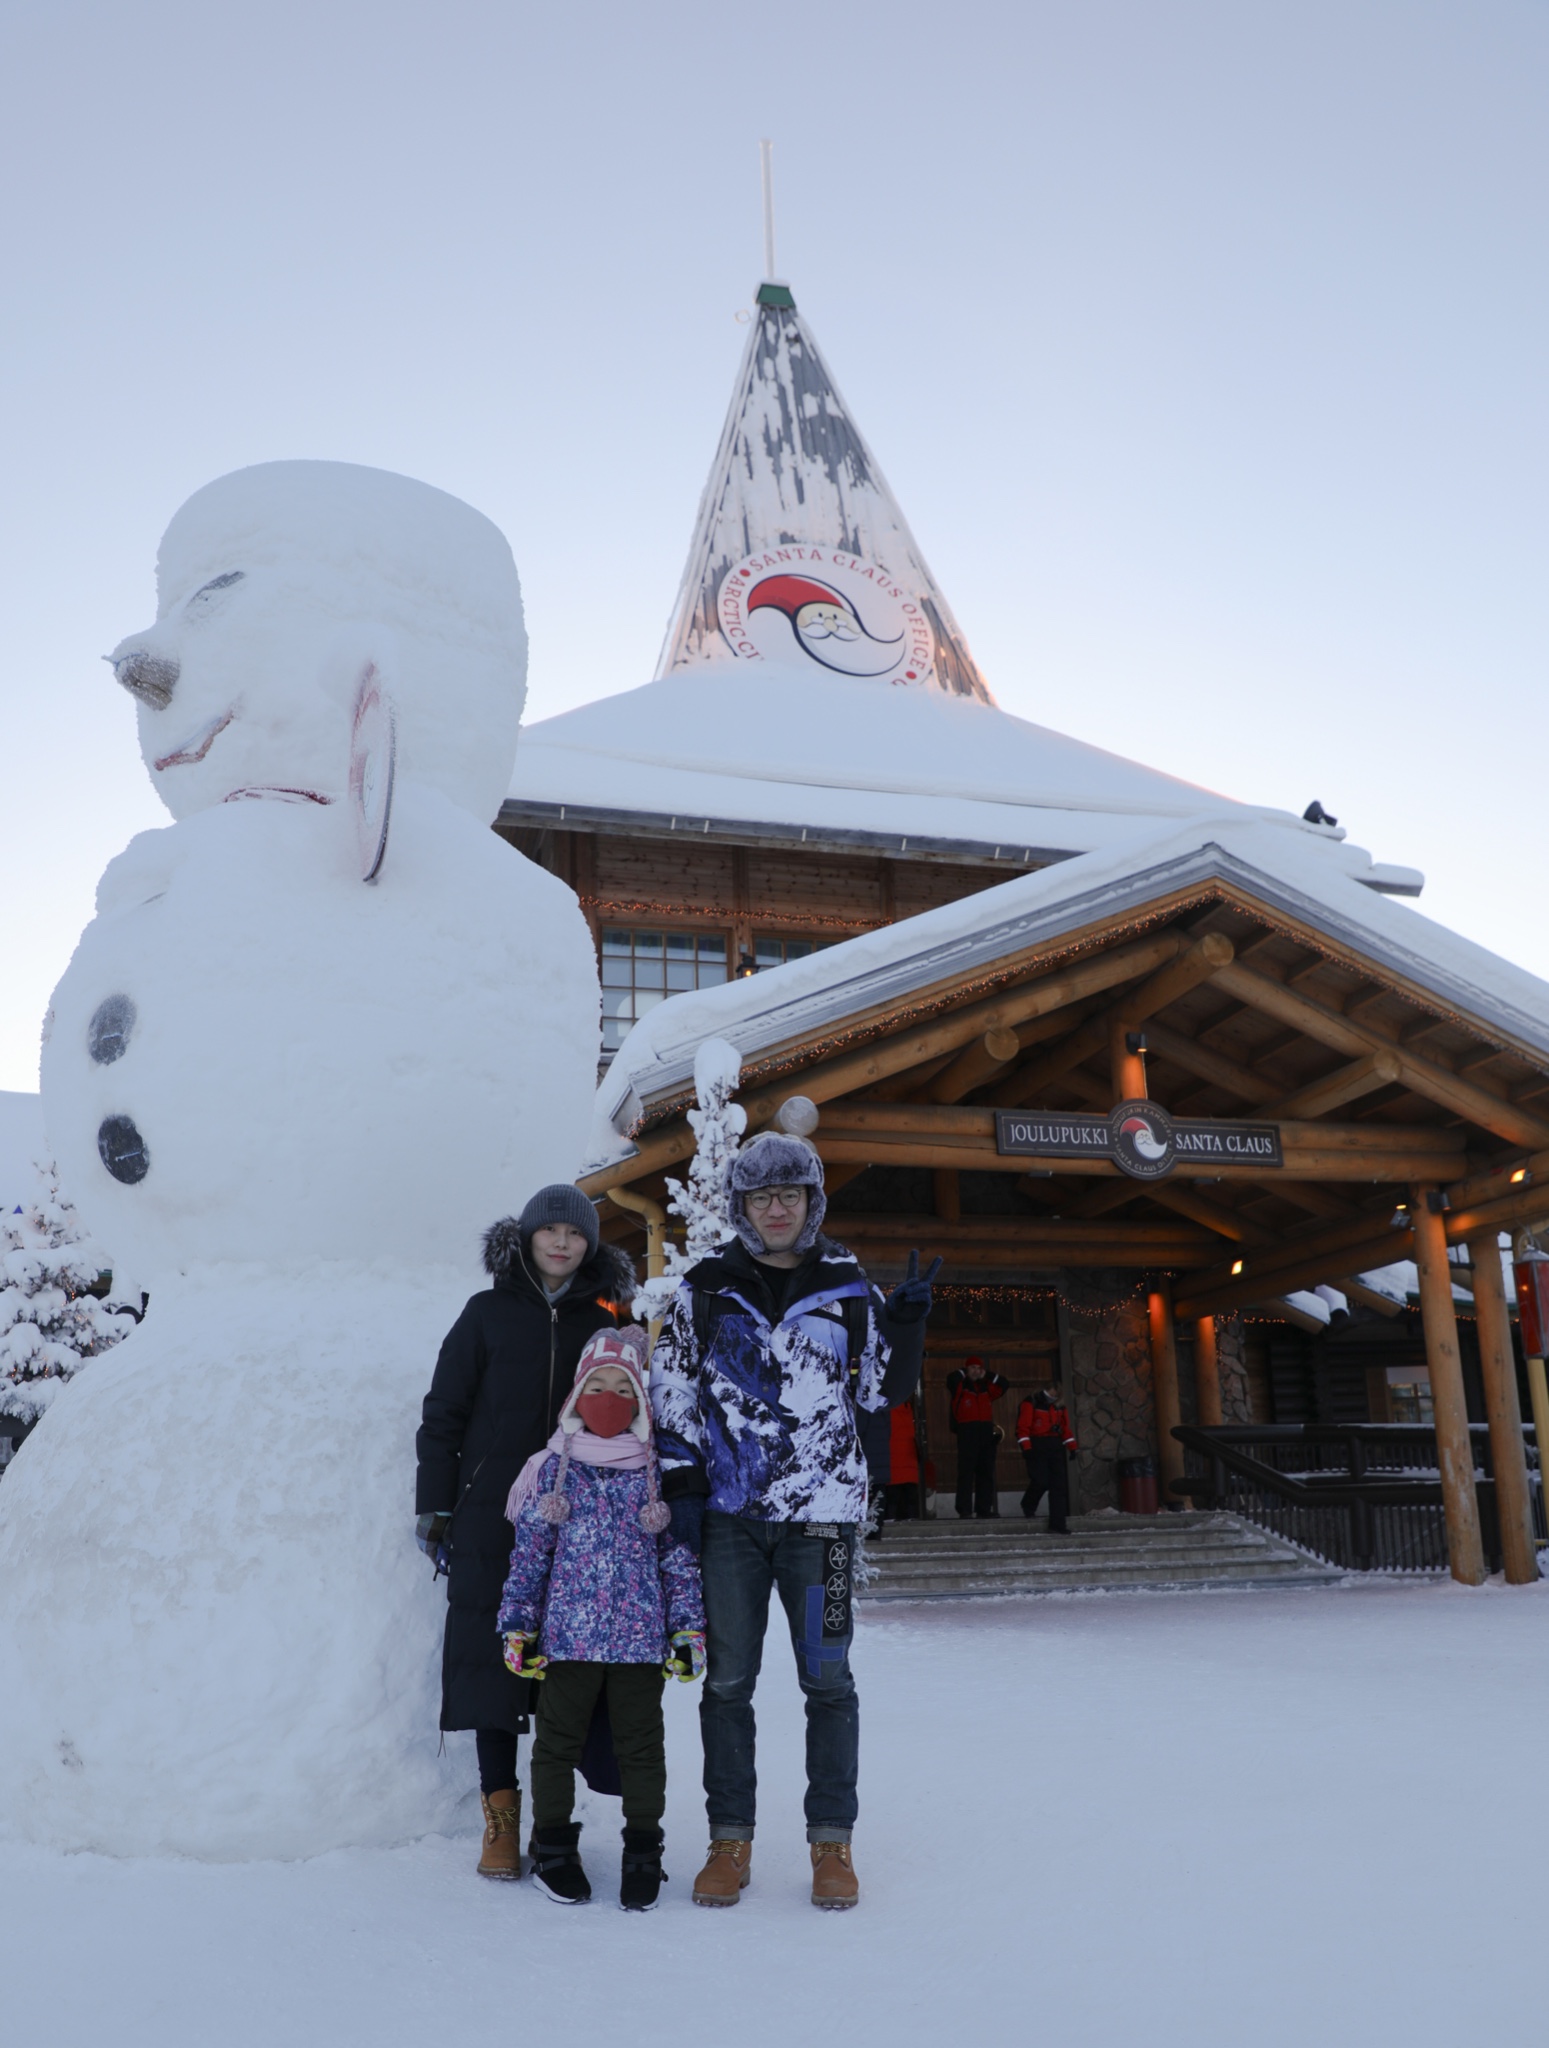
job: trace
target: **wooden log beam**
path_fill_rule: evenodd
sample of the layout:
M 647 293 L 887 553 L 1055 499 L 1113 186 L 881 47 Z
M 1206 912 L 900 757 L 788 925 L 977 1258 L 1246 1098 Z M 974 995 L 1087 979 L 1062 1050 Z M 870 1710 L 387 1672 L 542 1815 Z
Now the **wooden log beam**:
M 1215 1318 L 1206 1316 L 1197 1319 L 1195 1326 L 1195 1348 L 1196 1400 L 1200 1427 L 1218 1427 L 1224 1422 Z
M 1258 1106 L 1272 1100 L 1283 1090 L 1251 1068 L 1169 1027 L 1149 1023 L 1146 1028 L 1149 1051 L 1203 1080 L 1237 1095 L 1242 1100 Z
M 1460 1583 L 1479 1586 L 1486 1576 L 1475 1487 L 1474 1464 L 1447 1253 L 1446 1229 L 1438 1191 L 1418 1185 L 1412 1192 L 1411 1208 L 1414 1242 L 1451 1572 Z
M 1330 1284 L 1346 1294 L 1349 1299 L 1390 1319 L 1396 1318 L 1403 1313 L 1405 1305 L 1366 1285 L 1358 1276 L 1346 1275 L 1335 1278 Z
M 1309 996 L 1290 989 L 1256 969 L 1234 962 L 1218 972 L 1218 985 L 1252 1007 L 1355 1059 L 1379 1052 L 1392 1052 L 1399 1059 L 1401 1081 L 1416 1093 L 1512 1143 L 1536 1148 L 1549 1146 L 1549 1123 L 1415 1052 L 1392 1045 L 1370 1027 L 1345 1018 Z
M 991 1029 L 975 1042 L 965 1046 L 922 1092 L 922 1100 L 940 1104 L 955 1103 L 1011 1064 L 1021 1050 L 1018 1032 L 1009 1026 L 998 1026 Z
M 856 1050 L 787 1074 L 740 1097 L 751 1128 L 768 1120 L 791 1093 L 800 1092 L 819 1104 L 864 1089 L 944 1053 L 954 1053 L 993 1028 L 1023 1024 L 1150 972 L 1176 957 L 1185 944 L 1180 933 L 1165 931 L 1145 940 L 1103 952 L 902 1032 L 875 1038 Z M 671 1166 L 693 1152 L 695 1141 L 685 1117 L 679 1114 L 645 1136 L 629 1157 L 594 1171 L 578 1183 L 583 1192 L 594 1196 Z
M 1213 1162 L 1178 1166 L 1168 1184 L 1192 1181 L 1241 1183 L 1262 1187 L 1272 1176 L 1274 1185 L 1302 1180 L 1404 1186 L 1418 1174 L 1438 1179 L 1450 1163 L 1446 1156 L 1427 1146 L 1410 1152 L 1374 1151 L 1368 1154 L 1332 1149 L 1287 1147 L 1281 1169 Z M 1028 1175 L 1032 1164 L 1028 1156 L 1000 1155 L 991 1139 L 909 1134 L 893 1137 L 880 1133 L 819 1131 L 813 1139 L 822 1159 L 835 1164 L 935 1168 Z M 1050 1158 L 1048 1171 L 1061 1177 L 1102 1178 L 1117 1176 L 1121 1170 L 1103 1158 Z
M 849 1217 L 835 1217 L 833 1236 L 870 1264 L 903 1264 L 912 1250 L 921 1249 L 946 1261 L 942 1284 L 951 1284 L 954 1268 L 985 1268 L 991 1272 L 1026 1272 L 1062 1266 L 1119 1266 L 1136 1270 L 1159 1267 L 1186 1273 L 1209 1257 L 1209 1251 L 1187 1241 L 1136 1246 L 1121 1239 L 1095 1239 L 1090 1243 L 1073 1243 L 1062 1238 L 1017 1245 L 987 1244 L 940 1246 L 940 1224 L 933 1219 L 914 1237 L 876 1237 L 850 1227 Z
M 1090 1017 L 1041 1059 L 1027 1063 L 998 1085 L 991 1100 L 1003 1106 L 1024 1106 L 1034 1103 L 1045 1088 L 1107 1046 L 1118 1025 L 1130 1030 L 1230 964 L 1235 954 L 1230 941 L 1221 933 L 1208 933 L 1121 998 Z
M 1539 1577 L 1529 1481 L 1507 1300 L 1496 1231 L 1476 1232 L 1468 1241 L 1473 1273 L 1478 1335 L 1504 1572 L 1508 1584 L 1538 1584 Z
M 1007 1217 L 968 1216 L 951 1225 L 936 1217 L 905 1213 L 859 1212 L 834 1218 L 836 1229 L 842 1223 L 845 1232 L 870 1242 L 885 1240 L 921 1244 L 928 1234 L 937 1245 L 968 1249 L 990 1244 L 1020 1246 L 1053 1238 L 1087 1245 L 1146 1249 L 1154 1245 L 1185 1243 L 1193 1250 L 1215 1254 L 1220 1246 L 1208 1231 L 1161 1218 L 1127 1224 L 1029 1216 Z
M 1359 1272 L 1414 1257 L 1412 1216 L 1396 1227 L 1373 1226 L 1371 1235 L 1362 1242 L 1347 1225 L 1336 1243 L 1323 1234 L 1288 1242 L 1279 1256 L 1245 1258 L 1241 1276 L 1219 1266 L 1199 1276 L 1177 1306 L 1180 1314 L 1224 1313 L 1254 1305 L 1272 1295 L 1326 1282 L 1340 1286 L 1339 1273 Z M 1459 1245 L 1481 1230 L 1500 1232 L 1518 1228 L 1549 1215 L 1549 1190 L 1528 1187 L 1498 1201 L 1444 1212 L 1442 1226 L 1445 1243 Z
M 1316 1119 L 1356 1099 L 1401 1080 L 1402 1064 L 1395 1052 L 1385 1051 L 1366 1055 L 1265 1107 L 1263 1113 L 1268 1118 Z
M 1110 1099 L 1115 1105 L 1123 1101 L 1148 1099 L 1148 1086 L 1144 1053 L 1138 1049 L 1138 1035 L 1124 1018 L 1115 1016 L 1109 1028 Z M 1133 1035 L 1137 1038 L 1137 1050 L 1130 1050 L 1130 1040 Z
M 1150 1291 L 1148 1301 L 1154 1403 L 1158 1443 L 1161 1498 L 1170 1507 L 1177 1503 L 1171 1485 L 1184 1477 L 1184 1450 L 1173 1433 L 1181 1423 L 1177 1354 L 1171 1283 L 1164 1277 Z

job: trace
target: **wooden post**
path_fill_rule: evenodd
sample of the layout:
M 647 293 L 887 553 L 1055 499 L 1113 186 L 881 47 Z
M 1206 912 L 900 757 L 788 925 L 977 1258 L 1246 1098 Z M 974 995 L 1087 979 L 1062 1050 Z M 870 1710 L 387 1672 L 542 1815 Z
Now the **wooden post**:
M 1198 1419 L 1201 1427 L 1221 1426 L 1223 1419 L 1215 1318 L 1205 1315 L 1197 1320 L 1195 1348 Z
M 1179 1400 L 1177 1356 L 1170 1281 L 1162 1278 L 1149 1295 L 1149 1312 L 1154 1401 L 1158 1442 L 1159 1493 L 1164 1510 L 1176 1510 L 1181 1502 L 1170 1490 L 1172 1480 L 1184 1477 L 1184 1449 L 1171 1432 L 1181 1421 Z
M 640 1217 L 645 1222 L 647 1242 L 647 1275 L 651 1280 L 662 1276 L 665 1268 L 665 1250 L 667 1242 L 667 1212 L 661 1204 L 632 1188 L 617 1187 L 609 1191 L 609 1199 L 618 1207 Z M 649 1325 L 650 1340 L 653 1347 L 660 1333 L 663 1318 L 654 1318 Z
M 1133 1053 L 1128 1050 L 1127 1037 L 1136 1026 L 1116 1019 L 1110 1027 L 1109 1042 L 1113 1097 L 1115 1103 L 1130 1100 L 1143 1100 L 1148 1097 L 1144 1053 Z
M 1539 1462 L 1540 1486 L 1544 1501 L 1546 1517 L 1549 1517 L 1549 1378 L 1544 1357 L 1528 1355 L 1525 1361 Z M 1524 1232 L 1516 1235 L 1513 1244 L 1514 1256 L 1520 1259 L 1532 1240 L 1531 1233 Z
M 960 1220 L 961 1212 L 959 1173 L 951 1168 L 937 1168 L 933 1174 L 935 1211 L 939 1218 L 954 1224 Z
M 1451 1574 L 1464 1585 L 1483 1584 L 1485 1574 L 1461 1361 L 1452 1296 L 1444 1216 L 1438 1191 L 1418 1186 L 1410 1191 L 1410 1208 L 1439 1463 Z
M 1468 1240 L 1495 1484 L 1495 1493 L 1505 1578 L 1510 1585 L 1536 1584 L 1539 1578 L 1524 1441 L 1507 1301 L 1496 1232 L 1484 1230 Z

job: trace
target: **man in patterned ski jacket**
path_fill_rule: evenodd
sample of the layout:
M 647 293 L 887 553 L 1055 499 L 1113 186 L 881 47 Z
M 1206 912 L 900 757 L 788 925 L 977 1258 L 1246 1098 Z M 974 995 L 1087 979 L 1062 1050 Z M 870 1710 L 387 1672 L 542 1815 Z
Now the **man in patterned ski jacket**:
M 753 1697 L 773 1590 L 786 1611 L 807 1718 L 807 1818 L 815 1905 L 843 1909 L 859 1898 L 849 1844 L 857 1812 L 858 1702 L 849 1664 L 852 1569 L 857 1528 L 866 1512 L 867 1474 L 857 1419 L 909 1399 L 918 1384 L 935 1265 L 922 1277 L 911 1253 L 908 1278 L 884 1300 L 851 1255 L 819 1234 L 826 1207 L 821 1159 L 804 1139 L 768 1131 L 732 1158 L 727 1177 L 727 1209 L 736 1235 L 687 1273 L 669 1309 L 652 1361 L 651 1389 L 661 1457 L 663 1495 L 673 1510 L 673 1532 L 701 1551 L 709 1662 L 701 1710 L 710 1853 L 692 1894 L 701 1906 L 733 1906 L 749 1881 L 755 1800 Z

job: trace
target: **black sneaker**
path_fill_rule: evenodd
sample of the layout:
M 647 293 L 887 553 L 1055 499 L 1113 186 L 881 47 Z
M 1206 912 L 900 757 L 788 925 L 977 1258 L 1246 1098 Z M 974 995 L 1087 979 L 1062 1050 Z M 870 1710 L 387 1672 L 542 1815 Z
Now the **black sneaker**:
M 651 1910 L 657 1905 L 660 1887 L 666 1880 L 661 1861 L 664 1839 L 660 1827 L 625 1827 L 623 1831 L 623 1850 L 619 1904 L 622 1910 L 641 1912 Z
M 589 1902 L 592 1891 L 577 1851 L 581 1825 L 573 1822 L 558 1826 L 535 1828 L 531 1844 L 534 1855 L 533 1879 L 539 1890 L 556 1903 L 577 1904 Z

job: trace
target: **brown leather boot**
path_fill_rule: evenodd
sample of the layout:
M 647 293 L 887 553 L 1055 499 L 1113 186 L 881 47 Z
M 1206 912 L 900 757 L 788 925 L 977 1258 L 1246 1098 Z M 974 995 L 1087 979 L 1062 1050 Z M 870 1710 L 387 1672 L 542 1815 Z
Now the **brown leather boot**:
M 813 1875 L 811 1898 L 814 1905 L 826 1910 L 846 1910 L 858 1904 L 859 1886 L 852 1864 L 850 1843 L 841 1841 L 821 1841 L 810 1844 Z
M 520 1844 L 521 1796 L 518 1787 L 480 1796 L 486 1825 L 477 1873 L 486 1877 L 511 1881 L 519 1880 L 522 1874 Z
M 717 1837 L 711 1840 L 707 1862 L 695 1880 L 691 1896 L 695 1904 L 708 1907 L 729 1907 L 735 1905 L 750 1882 L 752 1841 Z

